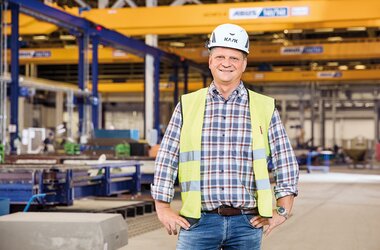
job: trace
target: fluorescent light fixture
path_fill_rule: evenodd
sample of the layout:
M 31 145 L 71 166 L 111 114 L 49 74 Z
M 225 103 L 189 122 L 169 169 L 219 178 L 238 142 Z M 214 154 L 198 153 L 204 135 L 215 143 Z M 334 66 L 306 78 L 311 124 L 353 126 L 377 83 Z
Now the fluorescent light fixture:
M 67 41 L 68 40 L 73 41 L 71 40 L 76 40 L 76 37 L 72 35 L 61 35 L 59 36 L 60 40 L 66 40 Z
M 33 40 L 48 40 L 48 37 L 45 35 L 36 35 L 38 36 L 33 36 Z
M 366 31 L 367 30 L 366 27 L 350 27 L 346 29 L 348 30 L 346 31 Z
M 320 33 L 334 32 L 334 29 L 332 28 L 317 28 L 319 29 L 314 29 L 315 32 Z
M 337 68 L 340 70 L 348 70 L 348 66 L 346 65 L 341 65 Z
M 361 64 L 357 64 L 359 65 L 355 65 L 354 68 L 358 70 L 361 70 L 366 69 L 366 66 Z
M 336 37 L 328 37 L 327 40 L 331 42 L 343 41 L 343 38 L 338 36 L 334 36 Z
M 171 42 L 168 44 L 172 47 L 185 47 L 185 43 L 181 42 Z
M 328 61 L 327 66 L 337 66 L 340 64 L 337 62 L 329 62 Z

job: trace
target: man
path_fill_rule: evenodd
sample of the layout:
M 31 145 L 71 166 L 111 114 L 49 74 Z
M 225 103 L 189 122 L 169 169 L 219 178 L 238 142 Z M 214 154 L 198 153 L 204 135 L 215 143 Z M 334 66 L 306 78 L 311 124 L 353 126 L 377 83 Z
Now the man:
M 213 81 L 209 87 L 183 96 L 176 107 L 163 139 L 156 160 L 156 167 L 154 181 L 151 188 L 152 195 L 155 200 L 157 215 L 169 234 L 177 234 L 177 227 L 180 227 L 177 249 L 195 250 L 212 249 L 260 249 L 264 225 L 266 235 L 287 219 L 291 211 L 294 198 L 297 194 L 298 170 L 297 162 L 272 98 L 247 90 L 241 80 L 242 75 L 246 68 L 249 51 L 249 38 L 247 32 L 241 27 L 231 24 L 224 24 L 215 28 L 208 44 L 209 54 L 209 67 L 213 76 Z M 169 207 L 174 195 L 174 183 L 178 173 L 181 188 L 182 208 L 179 213 Z M 267 161 L 271 157 L 275 182 L 274 192 L 276 199 L 276 206 L 272 208 L 272 194 L 268 176 Z

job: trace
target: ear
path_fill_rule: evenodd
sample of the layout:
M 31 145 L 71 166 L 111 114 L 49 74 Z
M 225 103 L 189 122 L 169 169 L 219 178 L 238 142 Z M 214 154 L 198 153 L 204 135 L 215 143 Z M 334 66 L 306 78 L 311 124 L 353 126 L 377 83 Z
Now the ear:
M 210 66 L 211 68 L 212 59 L 211 52 L 209 56 L 209 62 L 208 60 L 209 65 L 209 69 L 211 69 Z

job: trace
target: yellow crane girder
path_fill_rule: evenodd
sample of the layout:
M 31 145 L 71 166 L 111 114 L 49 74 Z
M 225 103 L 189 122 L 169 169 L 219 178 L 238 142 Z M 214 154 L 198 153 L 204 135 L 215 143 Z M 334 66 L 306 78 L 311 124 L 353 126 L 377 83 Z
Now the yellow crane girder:
M 368 81 L 368 83 L 372 82 L 376 84 L 380 83 L 380 69 L 369 69 L 367 70 L 343 70 L 309 71 L 295 71 L 273 72 L 256 72 L 258 71 L 246 72 L 243 76 L 243 80 L 249 83 L 256 83 L 260 84 L 265 83 L 275 83 L 300 82 L 298 83 L 307 82 L 334 82 L 336 83 L 352 81 Z
M 21 36 L 24 35 L 46 34 L 50 34 L 58 29 L 54 24 L 49 23 L 40 21 L 30 16 L 24 14 L 20 14 L 19 17 L 19 33 Z M 7 29 L 5 31 L 7 35 L 11 35 L 11 13 L 10 11 L 6 11 L 2 13 L 6 18 L 5 17 L 5 21 L 8 25 Z
M 176 6 L 161 6 L 153 8 L 144 7 L 134 8 L 106 9 L 93 9 L 86 12 L 82 12 L 81 16 L 99 24 L 127 35 L 168 34 L 209 34 L 214 27 L 222 23 L 236 23 L 246 28 L 249 32 L 258 31 L 275 31 L 288 29 L 305 29 L 329 27 L 335 28 L 365 26 L 380 27 L 380 1 L 374 0 L 359 1 L 355 0 L 321 0 L 319 1 L 276 1 L 220 4 L 211 4 Z M 72 14 L 78 15 L 78 8 L 65 9 Z
M 209 34 L 215 26 L 227 22 L 239 24 L 250 32 L 257 31 L 275 31 L 297 29 L 330 28 L 361 27 L 380 27 L 380 0 L 365 0 L 361 1 L 353 0 L 320 0 L 318 1 L 277 1 L 221 4 L 211 4 L 176 6 L 161 6 L 153 8 L 148 7 L 109 9 L 94 9 L 79 13 L 79 8 L 67 8 L 63 10 L 71 14 L 85 18 L 99 24 L 127 35 L 166 34 Z M 20 34 L 48 34 L 58 29 L 55 25 L 39 21 L 31 17 L 20 14 Z M 6 21 L 10 24 L 10 15 L 8 11 Z
M 49 48 L 27 49 L 20 49 L 20 56 L 19 56 L 21 64 L 26 64 L 30 63 L 42 65 L 45 64 L 74 64 L 78 63 L 78 48 Z M 98 58 L 100 63 L 117 63 L 128 62 L 132 63 L 143 62 L 143 59 L 139 57 L 121 50 L 110 48 L 99 48 L 98 54 Z M 90 49 L 88 52 L 88 59 L 90 64 L 92 58 L 92 54 Z M 10 52 L 8 49 L 8 60 L 10 60 Z
M 334 43 L 325 43 L 301 44 L 302 41 L 298 41 L 296 45 L 286 46 L 275 44 L 269 45 L 251 44 L 251 53 L 248 59 L 251 62 L 299 61 L 338 60 L 374 59 L 380 57 L 380 39 L 368 39 L 368 40 Z M 40 48 L 38 49 L 20 49 L 20 64 L 30 63 L 39 64 L 74 64 L 78 62 L 78 48 Z M 99 56 L 98 58 L 100 63 L 119 63 L 128 62 L 130 63 L 143 62 L 143 59 L 129 53 L 111 48 L 105 47 L 99 49 Z M 192 60 L 199 63 L 207 63 L 208 59 L 208 51 L 204 48 L 162 48 L 168 51 Z M 92 54 L 90 50 L 88 54 L 91 61 Z M 8 51 L 8 60 L 10 55 Z
M 361 81 L 367 81 L 367 83 L 379 84 L 380 78 L 380 69 L 375 69 L 371 70 L 357 70 L 335 71 L 300 71 L 278 72 L 263 72 L 253 71 L 245 72 L 243 76 L 243 81 L 249 84 L 255 84 L 259 85 L 273 83 L 283 84 L 284 83 L 301 83 L 310 82 L 333 83 L 338 84 L 346 82 L 355 83 L 355 80 L 359 85 Z M 104 83 L 100 82 L 98 85 L 98 91 L 102 93 L 142 93 L 144 90 L 144 82 L 113 83 Z M 160 92 L 174 92 L 174 87 L 172 83 L 160 82 Z M 203 83 L 198 81 L 190 81 L 188 87 L 189 91 L 194 91 L 203 87 Z M 182 81 L 179 85 L 179 89 L 183 90 L 183 84 Z M 91 89 L 91 84 L 89 84 L 89 88 Z

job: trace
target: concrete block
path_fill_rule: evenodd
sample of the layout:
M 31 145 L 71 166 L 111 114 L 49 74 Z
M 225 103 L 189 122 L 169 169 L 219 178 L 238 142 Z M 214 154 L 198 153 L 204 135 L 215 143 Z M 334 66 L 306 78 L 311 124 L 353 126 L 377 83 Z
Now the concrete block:
M 0 217 L 0 249 L 15 250 L 25 249 L 32 250 L 90 250 L 116 250 L 128 244 L 127 225 L 121 214 L 83 213 L 37 213 L 30 212 L 25 213 L 21 212 Z

